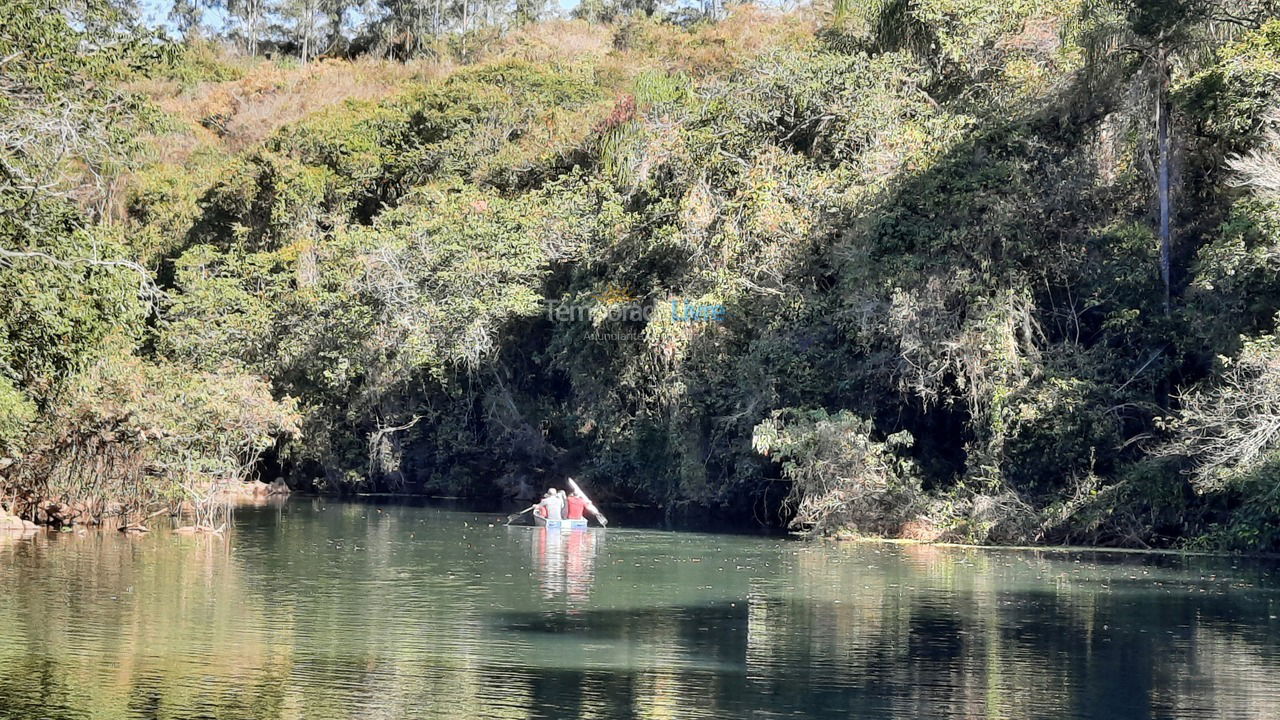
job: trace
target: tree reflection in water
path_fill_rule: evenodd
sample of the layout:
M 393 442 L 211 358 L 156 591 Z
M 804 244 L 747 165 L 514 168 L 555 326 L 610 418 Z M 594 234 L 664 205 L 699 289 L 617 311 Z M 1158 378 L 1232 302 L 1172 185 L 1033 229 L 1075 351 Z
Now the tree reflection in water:
M 228 539 L 157 534 L 140 538 L 98 533 L 0 538 L 0 718 L 109 718 L 592 717 L 1159 718 L 1280 717 L 1280 587 L 1272 563 L 1178 556 L 983 550 L 883 544 L 808 544 L 777 539 L 609 529 L 565 533 L 490 525 L 492 518 L 419 507 L 295 500 L 284 507 L 245 510 Z

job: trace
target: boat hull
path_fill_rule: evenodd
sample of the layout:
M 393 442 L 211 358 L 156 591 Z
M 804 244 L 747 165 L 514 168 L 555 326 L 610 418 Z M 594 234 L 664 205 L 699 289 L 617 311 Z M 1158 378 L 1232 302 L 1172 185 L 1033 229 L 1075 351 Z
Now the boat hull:
M 574 519 L 549 520 L 535 515 L 534 520 L 535 526 L 551 529 L 567 530 L 584 529 L 588 527 L 587 520 L 582 518 Z

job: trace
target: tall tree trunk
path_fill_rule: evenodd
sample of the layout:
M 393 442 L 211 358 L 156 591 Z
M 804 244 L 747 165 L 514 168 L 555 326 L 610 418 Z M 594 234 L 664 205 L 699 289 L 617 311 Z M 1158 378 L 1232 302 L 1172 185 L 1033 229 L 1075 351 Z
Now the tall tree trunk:
M 1157 185 L 1159 209 L 1159 231 L 1161 272 L 1164 291 L 1163 301 L 1165 314 L 1169 314 L 1171 306 L 1171 233 L 1170 226 L 1171 208 L 1170 185 L 1170 112 L 1168 62 L 1167 51 L 1162 44 L 1157 50 L 1156 109 L 1158 166 L 1157 175 Z
M 340 46 L 339 40 L 342 34 L 342 19 L 345 12 L 340 3 L 326 3 L 325 8 L 330 27 L 327 40 L 327 48 L 332 49 Z
M 303 10 L 304 16 L 301 20 L 302 39 L 301 56 L 301 63 L 306 64 L 309 60 L 310 46 L 310 42 L 312 31 L 311 27 L 312 21 L 311 4 L 309 1 L 303 3 Z
M 309 40 L 308 44 L 309 60 L 313 60 L 321 54 L 318 17 L 321 11 L 319 0 L 308 0 L 309 8 L 307 22 Z
M 415 16 L 414 45 L 415 55 L 421 54 L 422 39 L 426 37 L 425 0 L 419 0 L 415 4 Z
M 256 57 L 258 49 L 258 27 L 260 23 L 261 8 L 261 4 L 259 0 L 251 0 L 248 9 L 248 29 L 249 36 L 248 40 L 249 54 Z

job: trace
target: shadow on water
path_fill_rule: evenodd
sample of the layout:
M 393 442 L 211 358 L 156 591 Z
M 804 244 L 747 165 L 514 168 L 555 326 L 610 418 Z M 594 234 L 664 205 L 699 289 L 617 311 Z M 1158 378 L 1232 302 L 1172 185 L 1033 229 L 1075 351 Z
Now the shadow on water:
M 0 665 L 4 671 L 0 673 L 0 717 L 11 717 L 47 718 L 51 720 L 70 720 L 88 717 L 87 712 L 71 710 L 69 691 L 61 676 L 60 663 L 52 657 L 33 655 L 10 664 Z
M 1203 660 L 1195 638 L 1217 632 L 1231 638 L 1238 623 L 1214 630 L 1197 626 L 1196 617 L 1229 615 L 1234 600 L 1227 596 L 1185 598 L 1164 610 L 1121 602 L 1104 606 L 1091 618 L 1082 618 L 1076 605 L 1047 590 L 1001 593 L 996 627 L 986 629 L 963 598 L 938 595 L 923 597 L 899 623 L 870 628 L 845 626 L 840 605 L 766 599 L 753 606 L 726 603 L 627 610 L 496 613 L 493 622 L 506 636 L 553 635 L 581 645 L 664 645 L 680 659 L 642 669 L 627 667 L 572 670 L 536 662 L 486 666 L 483 675 L 523 686 L 537 717 L 577 717 L 597 713 L 620 717 L 637 711 L 636 698 L 652 703 L 659 687 L 680 705 L 696 698 L 699 706 L 685 709 L 685 715 L 711 717 L 765 715 L 763 708 L 773 708 L 795 717 L 977 717 L 996 710 L 1013 711 L 1012 717 L 1152 718 L 1187 717 L 1184 701 L 1177 697 L 1179 679 L 1169 666 L 1190 667 Z M 751 638 L 753 612 L 777 616 L 787 635 L 775 635 L 763 658 Z M 1263 656 L 1274 659 L 1274 633 Z M 1261 699 L 1275 707 L 1274 687 Z M 584 693 L 583 688 L 612 688 L 607 693 Z
M 944 717 L 1111 718 L 1219 717 L 1208 706 L 1279 707 L 1274 682 L 1246 689 L 1277 667 L 1276 636 L 1273 612 L 1277 596 L 1269 568 L 1208 559 L 1108 555 L 1093 563 L 1092 552 L 1063 559 L 1025 554 L 1002 566 L 999 552 L 961 551 L 945 573 L 977 564 L 980 570 L 969 588 L 952 581 L 935 586 L 918 576 L 835 578 L 824 572 L 827 553 L 806 545 L 801 556 L 825 558 L 804 581 L 837 581 L 841 598 L 819 601 L 784 592 L 756 595 L 747 601 L 617 608 L 535 610 L 491 613 L 496 630 L 517 645 L 554 647 L 560 663 L 533 658 L 513 665 L 487 665 L 485 675 L 506 678 L 535 702 L 534 717 L 576 717 L 602 711 L 620 716 L 637 712 L 636 697 L 652 703 L 658 687 L 678 705 L 698 697 L 699 705 L 682 708 L 685 716 L 768 716 L 768 707 L 791 717 Z M 666 651 L 662 662 L 648 663 L 629 657 L 611 668 L 601 648 Z M 602 666 L 565 669 L 564 657 L 592 651 Z M 1234 665 L 1216 656 L 1224 644 L 1240 648 Z M 1193 679 L 1205 665 L 1221 668 L 1211 678 Z M 583 692 L 592 687 L 613 688 L 603 696 Z M 938 549 L 910 550 L 927 556 Z
M 579 636 L 580 642 L 595 642 L 603 640 L 625 640 L 644 636 L 647 629 L 675 627 L 681 643 L 718 652 L 726 647 L 726 638 L 742 639 L 741 647 L 732 648 L 735 661 L 745 662 L 745 639 L 749 624 L 746 603 L 716 603 L 700 606 L 676 606 L 635 609 L 593 609 L 580 611 L 528 612 L 502 612 L 493 614 L 498 631 L 506 633 L 525 633 Z

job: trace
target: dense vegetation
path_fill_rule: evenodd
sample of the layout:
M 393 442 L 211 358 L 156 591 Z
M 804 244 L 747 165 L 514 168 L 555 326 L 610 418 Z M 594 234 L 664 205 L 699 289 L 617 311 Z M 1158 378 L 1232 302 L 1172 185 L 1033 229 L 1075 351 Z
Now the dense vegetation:
M 328 492 L 391 491 L 501 497 L 576 474 L 607 497 L 817 530 L 987 542 L 1052 542 L 1263 549 L 1280 548 L 1280 341 L 1275 338 L 1280 286 L 1280 20 L 1268 2 L 900 0 L 778 14 L 739 5 L 722 20 L 685 23 L 620 6 L 609 23 L 572 20 L 509 27 L 459 55 L 439 44 L 425 60 L 252 60 L 194 40 L 180 46 L 142 33 L 107 6 L 50 14 L 23 0 L 1 9 L 0 166 L 0 478 L 12 511 L 63 522 L 49 505 L 133 503 L 183 495 L 205 478 L 285 475 L 292 486 Z

